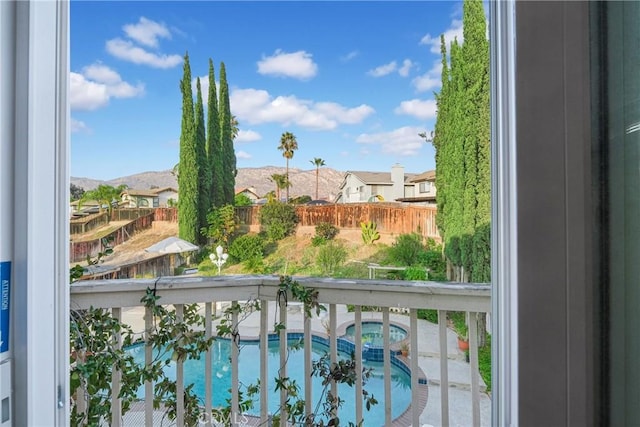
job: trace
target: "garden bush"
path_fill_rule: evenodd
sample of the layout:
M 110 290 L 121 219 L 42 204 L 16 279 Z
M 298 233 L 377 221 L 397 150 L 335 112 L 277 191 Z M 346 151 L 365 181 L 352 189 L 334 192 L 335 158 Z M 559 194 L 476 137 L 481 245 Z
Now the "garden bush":
M 408 267 L 404 272 L 404 280 L 408 280 L 412 281 L 414 280 L 423 281 L 427 280 L 427 272 L 425 268 L 416 266 Z
M 297 216 L 295 208 L 293 205 L 276 201 L 272 201 L 263 206 L 260 210 L 260 221 L 261 229 L 265 234 L 268 240 L 273 241 L 281 240 L 295 232 L 299 220 Z
M 316 262 L 322 274 L 331 275 L 335 272 L 336 268 L 341 266 L 346 261 L 347 255 L 347 250 L 340 242 L 330 241 L 325 245 L 321 246 L 318 250 L 318 254 L 316 260 Z
M 415 232 L 410 234 L 402 234 L 397 237 L 395 242 L 391 247 L 389 251 L 390 258 L 396 263 L 405 266 L 412 266 L 420 264 L 420 258 L 422 253 L 426 252 L 426 247 L 423 241 L 423 237 Z
M 322 222 L 317 224 L 315 228 L 316 235 L 325 239 L 330 240 L 334 239 L 339 232 L 338 228 L 332 224 L 327 222 Z
M 265 243 L 263 238 L 257 234 L 245 234 L 235 239 L 230 246 L 228 251 L 231 257 L 239 262 L 243 262 L 255 257 L 262 258 L 264 255 Z

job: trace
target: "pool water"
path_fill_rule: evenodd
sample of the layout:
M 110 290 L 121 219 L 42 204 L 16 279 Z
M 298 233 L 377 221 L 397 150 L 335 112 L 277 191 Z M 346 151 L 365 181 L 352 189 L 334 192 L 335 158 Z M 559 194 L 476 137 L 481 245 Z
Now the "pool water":
M 383 323 L 375 321 L 373 322 L 362 322 L 362 343 L 378 347 L 383 347 L 383 341 L 384 337 L 383 332 Z M 401 327 L 391 324 L 390 325 L 390 343 L 392 344 L 403 340 L 407 338 L 407 331 Z M 355 336 L 355 325 L 351 325 L 346 328 L 345 335 L 353 341 L 353 337 Z
M 212 403 L 213 407 L 225 406 L 230 396 L 231 378 L 230 351 L 231 341 L 218 339 L 214 344 L 212 354 L 213 390 Z M 372 376 L 368 380 L 364 387 L 369 393 L 374 395 L 379 403 L 366 412 L 366 406 L 363 415 L 366 426 L 375 424 L 367 420 L 384 420 L 384 392 L 383 367 L 381 363 L 363 361 L 364 368 L 373 368 Z M 260 347 L 258 341 L 241 344 L 239 359 L 239 382 L 244 385 L 257 384 L 260 374 Z M 411 402 L 410 376 L 398 367 L 391 365 L 392 418 L 398 417 L 408 408 Z M 279 405 L 279 392 L 275 391 L 275 380 L 279 366 L 279 341 L 269 341 L 268 374 L 268 388 L 271 392 L 269 399 L 269 413 L 277 413 Z M 202 359 L 185 361 L 184 366 L 185 385 L 193 383 L 193 392 L 204 401 L 205 391 L 205 368 L 203 355 Z M 355 388 L 342 384 L 338 388 L 340 398 L 345 401 L 339 412 L 341 423 L 346 425 L 349 421 L 355 422 Z M 294 350 L 290 348 L 287 369 L 288 378 L 294 379 L 302 389 L 304 385 L 304 352 L 302 348 Z M 319 401 L 323 388 L 322 379 L 313 377 L 313 397 L 314 405 Z M 317 360 L 328 351 L 328 346 L 315 342 L 312 346 L 313 360 Z M 144 345 L 140 344 L 129 349 L 138 363 L 144 364 Z M 165 367 L 166 376 L 175 381 L 175 361 Z M 261 406 L 257 397 L 254 407 L 249 413 L 259 415 Z M 139 397 L 144 398 L 144 387 L 140 388 Z M 339 353 L 338 358 L 347 358 L 348 355 Z M 290 340 L 289 345 L 295 344 L 299 340 Z

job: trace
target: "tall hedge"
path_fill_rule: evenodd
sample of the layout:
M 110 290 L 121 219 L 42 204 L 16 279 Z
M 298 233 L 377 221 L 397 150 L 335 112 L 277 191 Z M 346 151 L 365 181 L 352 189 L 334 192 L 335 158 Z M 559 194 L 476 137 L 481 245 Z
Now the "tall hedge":
M 179 237 L 193 243 L 197 243 L 199 232 L 198 199 L 198 170 L 195 135 L 194 111 L 191 84 L 191 72 L 188 53 L 184 54 L 183 77 L 180 83 L 182 95 L 182 117 L 181 124 L 178 184 L 179 190 L 178 210 L 179 214 Z
M 210 199 L 214 207 L 218 208 L 224 206 L 224 192 L 223 181 L 222 158 L 222 148 L 221 139 L 220 122 L 214 67 L 212 59 L 209 59 L 209 75 L 208 73 L 209 84 L 207 114 L 207 127 L 206 131 L 207 137 L 207 154 L 209 162 L 210 180 Z
M 463 6 L 463 25 L 464 41 L 461 46 L 456 39 L 451 43 L 448 58 L 444 37 L 441 37 L 442 87 L 436 98 L 438 110 L 433 141 L 436 152 L 436 177 L 438 213 L 437 223 L 445 245 L 445 256 L 458 273 L 456 278 L 478 282 L 490 281 L 490 218 L 491 214 L 490 161 L 489 74 L 489 48 L 486 36 L 486 20 L 482 2 L 478 0 L 465 0 Z
M 195 143 L 198 177 L 197 181 L 198 189 L 198 231 L 207 227 L 207 216 L 208 212 L 211 207 L 210 192 L 210 177 L 209 164 L 207 156 L 206 145 L 204 115 L 204 110 L 200 79 L 198 76 L 196 84 L 197 93 L 196 94 L 195 121 Z M 200 243 L 205 243 L 205 237 L 201 231 L 198 235 L 198 239 Z
M 231 122 L 232 118 L 230 108 L 229 93 L 225 66 L 223 61 L 220 68 L 220 90 L 219 111 L 222 159 L 222 172 L 223 177 L 222 181 L 224 200 L 224 204 L 233 204 L 235 195 L 236 158 L 233 144 L 232 127 Z

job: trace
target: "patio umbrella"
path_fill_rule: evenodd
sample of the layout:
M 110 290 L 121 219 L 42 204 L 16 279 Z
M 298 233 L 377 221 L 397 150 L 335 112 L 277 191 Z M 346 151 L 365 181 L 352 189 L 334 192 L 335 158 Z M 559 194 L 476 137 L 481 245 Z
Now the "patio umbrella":
M 200 247 L 177 237 L 169 237 L 145 249 L 146 252 L 169 253 L 179 253 L 195 251 Z

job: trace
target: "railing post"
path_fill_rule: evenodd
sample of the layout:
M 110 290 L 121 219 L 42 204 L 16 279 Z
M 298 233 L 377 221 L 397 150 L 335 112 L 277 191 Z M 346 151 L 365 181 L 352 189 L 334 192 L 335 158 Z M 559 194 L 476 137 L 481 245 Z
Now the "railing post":
M 337 324 L 337 319 L 336 304 L 329 304 L 329 324 L 331 333 L 329 338 L 330 344 L 330 362 L 333 366 L 337 361 L 337 338 L 336 334 Z M 331 384 L 331 392 L 334 398 L 337 396 L 338 387 L 336 381 L 332 379 Z M 333 416 L 337 416 L 337 408 L 331 415 Z
M 232 335 L 231 350 L 231 412 L 232 420 L 238 420 L 240 416 L 239 399 L 239 375 L 238 370 L 239 366 L 238 362 L 239 356 L 239 335 Z M 239 334 L 238 329 L 238 301 L 232 301 L 232 332 Z
M 441 405 L 441 423 L 442 427 L 449 427 L 449 411 L 448 392 L 449 388 L 448 381 L 448 359 L 447 336 L 447 321 L 446 316 L 447 312 L 444 310 L 438 310 L 439 343 L 440 359 L 440 383 Z
M 384 351 L 383 358 L 384 380 L 384 389 L 385 421 L 384 425 L 388 426 L 391 425 L 392 416 L 391 403 L 392 405 L 391 384 L 391 365 L 390 342 L 390 332 L 389 309 L 388 307 L 383 307 L 383 339 Z
M 287 307 L 285 299 L 281 298 L 279 301 L 280 318 L 280 324 L 285 327 L 280 329 L 279 335 L 280 357 L 279 378 L 282 379 L 287 377 L 287 328 Z M 288 398 L 287 388 L 283 386 L 280 390 L 280 427 L 287 427 L 287 417 L 286 402 Z
M 362 311 L 361 306 L 355 306 L 355 334 L 354 338 L 355 344 L 355 362 L 356 376 L 355 393 L 356 425 L 362 422 L 363 416 L 363 412 L 362 391 L 363 387 L 362 382 L 362 355 L 363 351 L 362 340 Z
M 472 408 L 472 417 L 474 426 L 480 426 L 479 387 L 479 377 L 478 354 L 478 320 L 477 322 L 478 312 L 468 312 L 469 324 L 469 347 L 470 365 Z
M 409 355 L 410 359 L 411 381 L 411 388 L 412 402 L 416 402 L 412 406 L 412 426 L 420 426 L 419 420 L 420 414 L 417 403 L 419 400 L 419 387 L 418 374 L 419 370 L 418 363 L 418 344 L 417 333 L 418 329 L 417 318 L 417 310 L 412 308 L 410 311 L 410 350 Z
M 206 426 L 211 426 L 212 408 L 212 354 L 211 345 L 207 349 L 205 356 L 205 409 L 206 415 L 205 414 Z M 212 337 L 212 303 L 208 301 L 205 305 L 205 335 L 207 340 Z
M 122 423 L 122 409 L 121 400 L 119 396 L 121 388 L 122 372 L 114 365 L 112 368 L 112 386 L 111 419 L 111 427 L 119 427 Z M 116 351 L 121 349 L 122 342 L 121 341 L 121 334 L 119 330 L 113 332 L 112 345 Z M 113 319 L 120 323 L 122 318 L 121 315 L 121 307 L 112 308 L 112 315 Z
M 176 423 L 179 427 L 185 425 L 184 418 L 185 407 L 184 394 L 184 361 L 179 358 L 176 362 Z M 184 313 L 184 306 L 181 304 L 175 304 L 177 325 L 183 323 Z M 182 346 L 182 343 L 178 344 Z
M 145 366 L 148 367 L 152 364 L 152 354 L 151 335 L 153 331 L 153 314 L 151 308 L 147 307 L 145 309 Z M 151 380 L 145 381 L 145 427 L 153 427 L 153 399 L 154 401 L 153 383 Z
M 310 416 L 313 412 L 312 389 L 312 348 L 311 319 L 306 313 L 303 307 L 304 325 L 304 369 L 305 381 L 304 385 L 305 389 L 305 412 L 306 416 Z
M 261 315 L 260 324 L 260 415 L 262 425 L 267 425 L 269 419 L 268 402 L 268 349 L 269 345 L 268 338 L 268 325 L 269 303 L 265 300 L 261 300 L 260 303 L 261 308 L 260 317 Z

